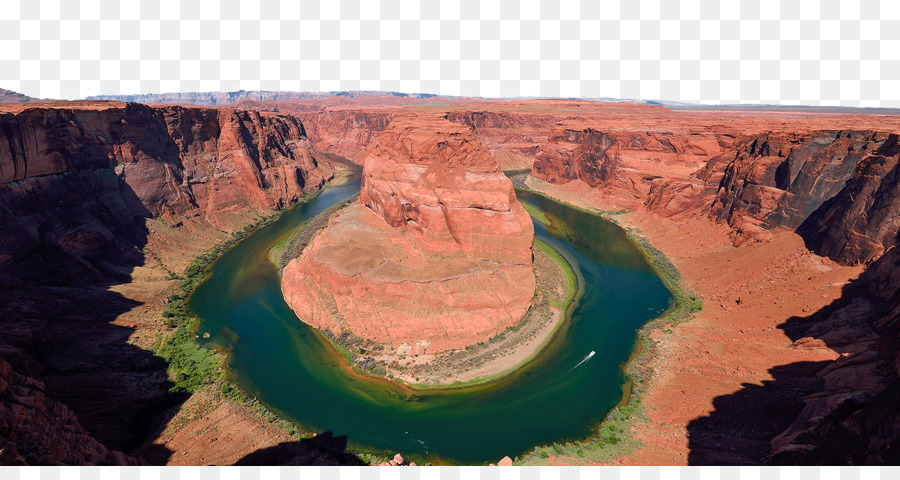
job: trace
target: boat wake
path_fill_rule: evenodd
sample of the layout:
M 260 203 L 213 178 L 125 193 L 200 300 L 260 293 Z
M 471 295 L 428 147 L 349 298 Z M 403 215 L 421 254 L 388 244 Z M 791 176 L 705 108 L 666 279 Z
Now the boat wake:
M 592 351 L 587 355 L 577 364 L 568 371 L 571 371 L 575 369 L 589 360 L 594 356 L 596 352 Z

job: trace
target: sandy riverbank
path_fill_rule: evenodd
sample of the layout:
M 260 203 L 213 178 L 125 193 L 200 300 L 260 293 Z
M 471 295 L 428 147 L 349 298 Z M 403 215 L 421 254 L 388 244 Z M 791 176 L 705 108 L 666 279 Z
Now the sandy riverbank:
M 537 284 L 537 289 L 533 305 L 526 316 L 518 326 L 507 330 L 485 342 L 470 346 L 464 350 L 409 356 L 398 356 L 394 354 L 372 355 L 374 362 L 388 364 L 387 374 L 416 388 L 480 383 L 501 377 L 514 371 L 536 356 L 558 330 L 565 317 L 564 312 L 576 297 L 577 286 L 574 273 L 564 258 L 544 244 L 536 242 L 534 267 Z
M 768 440 L 788 426 L 792 413 L 788 407 L 799 393 L 766 388 L 779 373 L 780 365 L 836 359 L 839 354 L 825 346 L 796 344 L 778 327 L 793 316 L 806 315 L 824 307 L 841 295 L 841 287 L 860 274 L 862 267 L 845 267 L 807 251 L 800 236 L 786 230 L 776 232 L 768 242 L 734 247 L 728 236 L 729 228 L 705 218 L 667 219 L 641 209 L 614 217 L 621 226 L 635 230 L 674 262 L 682 275 L 682 282 L 701 296 L 705 308 L 689 321 L 648 331 L 656 354 L 645 360 L 652 374 L 641 400 L 647 419 L 636 424 L 631 433 L 644 444 L 636 452 L 615 462 L 626 465 L 675 465 L 712 463 L 755 464 L 769 450 Z M 601 195 L 587 197 L 574 188 L 528 179 L 528 187 L 585 209 L 617 210 L 622 204 Z M 763 393 L 753 405 L 724 405 L 724 397 L 747 388 L 757 388 Z M 738 412 L 727 426 L 708 421 L 711 413 L 723 407 Z M 569 463 L 577 460 L 560 458 L 558 462 Z M 784 415 L 771 415 L 782 408 Z

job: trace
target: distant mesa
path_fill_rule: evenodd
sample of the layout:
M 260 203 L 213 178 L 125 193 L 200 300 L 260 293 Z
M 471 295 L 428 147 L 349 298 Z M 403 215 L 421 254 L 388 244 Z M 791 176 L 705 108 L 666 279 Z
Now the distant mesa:
M 41 100 L 39 100 L 20 93 L 0 88 L 0 103 L 24 103 L 37 102 Z
M 530 217 L 517 202 L 513 186 L 469 128 L 438 117 L 395 117 L 365 159 L 360 201 L 340 211 L 325 230 L 312 241 L 302 254 L 284 268 L 282 287 L 287 302 L 305 323 L 337 334 L 346 333 L 392 346 L 400 354 L 430 353 L 459 348 L 485 340 L 520 322 L 530 305 L 536 287 L 532 268 L 534 232 Z

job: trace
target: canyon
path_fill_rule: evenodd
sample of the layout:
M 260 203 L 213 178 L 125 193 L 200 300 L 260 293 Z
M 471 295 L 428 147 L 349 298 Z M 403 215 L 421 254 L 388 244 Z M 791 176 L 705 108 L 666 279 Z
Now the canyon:
M 217 438 L 259 438 L 258 449 L 287 440 L 283 432 L 251 422 L 252 415 L 207 393 L 186 399 L 170 392 L 164 363 L 148 351 L 165 329 L 159 314 L 178 283 L 166 277 L 252 221 L 295 202 L 334 176 L 326 151 L 365 165 L 361 202 L 343 210 L 285 271 L 285 297 L 301 318 L 328 330 L 326 307 L 348 313 L 351 296 L 370 291 L 373 306 L 397 293 L 387 288 L 418 274 L 417 297 L 428 301 L 406 316 L 439 311 L 438 293 L 462 299 L 470 285 L 453 287 L 445 281 L 479 268 L 481 281 L 465 307 L 480 310 L 514 304 L 507 323 L 485 325 L 460 335 L 435 335 L 427 350 L 456 347 L 510 325 L 532 298 L 529 222 L 501 170 L 529 171 L 527 188 L 609 216 L 665 253 L 681 271 L 683 283 L 704 301 L 704 309 L 689 320 L 648 333 L 654 354 L 646 360 L 651 375 L 640 393 L 647 417 L 631 432 L 644 445 L 616 462 L 627 464 L 891 464 L 900 457 L 898 394 L 900 382 L 900 287 L 898 275 L 900 116 L 806 110 L 674 110 L 654 105 L 558 100 L 488 101 L 480 99 L 411 98 L 372 95 L 292 97 L 213 96 L 141 97 L 148 103 L 232 103 L 219 108 L 92 101 L 3 104 L 0 108 L 0 329 L 0 435 L 5 463 L 136 463 L 141 461 L 232 463 L 251 452 L 216 446 L 197 454 L 210 427 L 223 431 Z M 361 320 L 378 310 L 343 315 L 342 328 L 411 349 L 426 346 L 402 315 L 370 332 Z M 387 267 L 417 251 L 420 270 L 399 274 Z M 428 256 L 476 259 L 438 268 Z M 483 292 L 506 292 L 497 304 Z M 384 301 L 392 316 L 404 305 Z M 580 463 L 580 459 L 560 456 L 556 463 Z

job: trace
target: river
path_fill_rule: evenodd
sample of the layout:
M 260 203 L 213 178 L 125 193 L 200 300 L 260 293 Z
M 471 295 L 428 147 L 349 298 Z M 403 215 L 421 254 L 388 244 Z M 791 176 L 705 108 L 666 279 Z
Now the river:
M 201 319 L 198 330 L 212 334 L 199 342 L 229 350 L 228 378 L 276 412 L 308 429 L 347 437 L 350 450 L 392 455 L 398 451 L 417 462 L 479 464 L 519 455 L 540 444 L 589 438 L 607 413 L 621 400 L 625 383 L 624 366 L 634 348 L 638 329 L 668 308 L 672 296 L 641 253 L 619 227 L 599 217 L 520 190 L 519 199 L 534 206 L 552 220 L 549 227 L 535 221 L 535 236 L 555 248 L 574 266 L 584 286 L 583 295 L 552 341 L 532 362 L 499 381 L 473 387 L 415 392 L 389 381 L 365 378 L 350 372 L 325 338 L 299 320 L 282 299 L 278 271 L 268 259 L 269 249 L 319 213 L 359 192 L 358 175 L 351 183 L 326 189 L 312 200 L 289 209 L 278 220 L 258 230 L 226 252 L 209 267 L 208 276 L 189 299 L 189 309 Z M 596 354 L 573 370 L 592 350 Z

